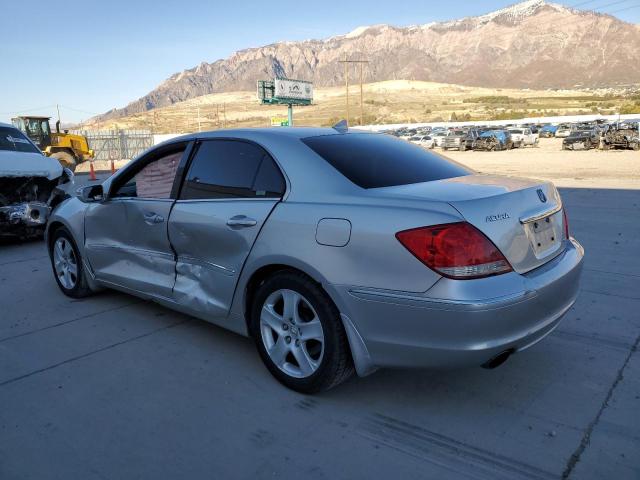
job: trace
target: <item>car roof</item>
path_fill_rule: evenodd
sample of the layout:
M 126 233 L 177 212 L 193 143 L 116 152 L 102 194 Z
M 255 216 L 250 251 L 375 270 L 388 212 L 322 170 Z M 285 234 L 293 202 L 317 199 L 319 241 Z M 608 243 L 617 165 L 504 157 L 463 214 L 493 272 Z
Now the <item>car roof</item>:
M 285 127 L 261 127 L 257 128 L 223 129 L 194 133 L 170 139 L 167 143 L 172 143 L 176 141 L 185 141 L 197 139 L 218 138 L 222 137 L 231 138 L 241 138 L 252 139 L 258 137 L 262 139 L 295 138 L 299 139 L 316 136 L 331 135 L 339 135 L 359 133 L 372 133 L 365 130 L 355 130 L 353 129 L 342 132 L 333 128 L 307 127 L 295 127 L 291 128 Z
M 333 194 L 350 194 L 359 189 L 341 175 L 322 158 L 300 140 L 304 138 L 334 135 L 378 135 L 377 133 L 361 130 L 352 130 L 341 132 L 333 128 L 283 127 L 266 128 L 224 129 L 190 134 L 170 139 L 147 150 L 142 155 L 173 145 L 197 140 L 216 139 L 242 140 L 256 143 L 266 150 L 280 166 L 290 186 L 288 193 L 290 199 L 302 198 L 306 200 L 313 198 L 325 198 Z M 105 181 L 103 185 L 110 189 L 111 181 L 123 173 L 141 157 L 137 157 L 127 166 Z

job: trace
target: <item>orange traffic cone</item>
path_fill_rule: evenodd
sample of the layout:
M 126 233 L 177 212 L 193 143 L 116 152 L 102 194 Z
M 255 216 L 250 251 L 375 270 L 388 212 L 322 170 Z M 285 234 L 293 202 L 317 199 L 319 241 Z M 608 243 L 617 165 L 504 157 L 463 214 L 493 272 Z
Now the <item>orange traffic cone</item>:
M 112 175 L 116 173 L 115 164 L 114 166 L 114 161 L 115 160 L 111 159 L 111 164 L 110 162 L 111 168 L 111 173 Z
M 97 180 L 96 173 L 95 173 L 93 160 L 90 160 L 90 167 L 89 178 L 91 181 L 95 181 Z

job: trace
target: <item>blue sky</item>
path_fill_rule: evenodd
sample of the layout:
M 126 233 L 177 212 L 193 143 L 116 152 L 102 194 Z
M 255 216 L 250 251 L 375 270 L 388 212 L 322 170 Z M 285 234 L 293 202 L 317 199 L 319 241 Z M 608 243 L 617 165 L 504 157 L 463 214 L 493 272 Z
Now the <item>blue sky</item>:
M 61 104 L 63 120 L 77 121 L 116 107 L 121 107 L 147 93 L 171 74 L 196 65 L 202 61 L 212 62 L 237 50 L 285 40 L 320 38 L 346 33 L 359 26 L 381 23 L 403 26 L 483 14 L 511 4 L 515 0 L 458 0 L 450 2 L 413 0 L 388 2 L 373 0 L 340 1 L 324 0 L 317 2 L 299 0 L 257 1 L 238 0 L 222 2 L 206 0 L 160 1 L 141 0 L 81 1 L 74 0 L 61 2 L 36 0 L 27 2 L 8 0 L 0 10 L 0 66 L 0 121 L 6 121 L 16 112 L 54 115 L 56 103 Z M 636 0 L 575 0 L 564 4 L 610 12 L 629 22 L 640 23 L 640 2 Z M 67 27 L 54 22 L 68 20 Z

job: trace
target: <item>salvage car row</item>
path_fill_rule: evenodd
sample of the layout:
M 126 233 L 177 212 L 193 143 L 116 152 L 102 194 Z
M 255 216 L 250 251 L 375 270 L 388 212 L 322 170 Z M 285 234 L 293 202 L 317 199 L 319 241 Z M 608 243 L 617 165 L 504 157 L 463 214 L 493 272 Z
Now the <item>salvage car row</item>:
M 548 124 L 529 124 L 496 126 L 436 127 L 402 128 L 385 132 L 416 143 L 426 148 L 440 147 L 444 150 L 453 150 L 498 151 L 529 146 L 534 147 L 538 146 L 540 138 L 563 138 L 562 150 L 587 150 L 597 148 L 605 150 L 614 149 L 623 149 L 640 150 L 640 122 L 635 120 L 608 124 L 601 121 L 554 125 Z

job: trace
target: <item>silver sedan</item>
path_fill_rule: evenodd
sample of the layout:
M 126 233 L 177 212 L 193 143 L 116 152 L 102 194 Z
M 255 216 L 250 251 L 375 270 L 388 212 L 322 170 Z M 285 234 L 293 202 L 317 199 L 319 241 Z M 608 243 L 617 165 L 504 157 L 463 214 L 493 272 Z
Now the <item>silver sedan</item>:
M 253 338 L 265 366 L 283 384 L 300 392 L 316 392 L 335 386 L 356 372 L 363 377 L 381 367 L 497 367 L 512 354 L 535 344 L 551 332 L 576 299 L 583 260 L 583 248 L 571 236 L 559 193 L 550 182 L 478 174 L 435 153 L 390 136 L 334 129 L 286 128 L 215 131 L 181 137 L 152 148 L 100 185 L 89 186 L 60 205 L 51 215 L 46 234 L 55 278 L 64 295 L 83 298 L 103 288 L 113 288 L 153 301 Z

